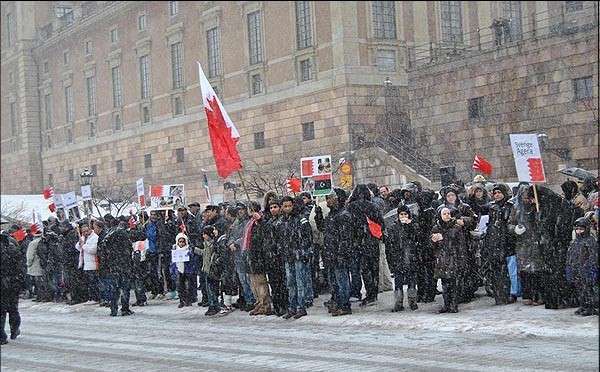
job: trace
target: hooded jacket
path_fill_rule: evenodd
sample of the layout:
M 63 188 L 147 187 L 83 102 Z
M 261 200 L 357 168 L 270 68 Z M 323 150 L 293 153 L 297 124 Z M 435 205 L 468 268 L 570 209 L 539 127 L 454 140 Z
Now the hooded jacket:
M 521 185 L 514 200 L 515 204 L 511 213 L 509 229 L 515 240 L 515 249 L 517 257 L 519 270 L 531 273 L 542 271 L 544 268 L 544 245 L 540 244 L 541 242 L 539 222 L 537 219 L 536 209 L 534 203 L 525 204 L 523 201 L 524 196 L 528 195 L 529 185 Z M 525 231 L 519 235 L 515 233 L 515 226 L 525 227 Z
M 352 217 L 352 227 L 353 231 L 352 238 L 353 249 L 367 255 L 379 255 L 379 240 L 371 235 L 368 223 L 368 219 L 380 225 L 383 233 L 385 226 L 382 214 L 371 201 L 370 192 L 366 185 L 358 184 L 352 194 L 348 202 L 347 209 Z
M 515 254 L 514 242 L 514 238 L 511 232 L 510 218 L 512 212 L 513 204 L 510 200 L 510 192 L 507 185 L 501 183 L 495 184 L 492 190 L 500 190 L 505 198 L 499 201 L 492 200 L 489 205 L 489 220 L 486 233 L 484 240 L 483 253 L 486 258 L 491 262 L 504 262 L 505 258 Z
M 418 243 L 419 231 L 417 223 L 412 216 L 410 210 L 407 206 L 399 206 L 398 213 L 403 212 L 407 213 L 411 222 L 409 223 L 403 223 L 398 220 L 386 231 L 385 245 L 386 257 L 391 271 L 396 274 L 402 273 L 407 274 L 416 272 L 418 263 Z
M 329 208 L 329 213 L 321 220 L 317 220 L 317 225 L 323 233 L 324 249 L 322 259 L 334 267 L 339 266 L 346 267 L 350 265 L 354 252 L 352 242 L 352 216 L 344 207 L 346 199 L 346 193 L 342 189 L 334 189 L 338 202 L 337 206 L 333 208 Z
M 566 273 L 566 277 L 569 282 L 577 286 L 597 286 L 598 272 L 598 243 L 590 233 L 590 222 L 584 217 L 577 220 L 575 227 L 580 226 L 585 228 L 584 233 L 576 236 L 575 240 L 571 244 L 568 250 L 567 256 Z
M 462 227 L 456 224 L 456 216 L 459 212 L 454 208 L 450 207 L 452 218 L 449 222 L 444 222 L 441 218 L 441 212 L 443 208 L 438 211 L 436 224 L 432 230 L 432 234 L 440 233 L 443 237 L 442 241 L 433 242 L 433 245 L 436 259 L 435 272 L 435 277 L 445 279 L 457 278 L 459 274 L 460 258 L 460 252 L 466 251 L 466 238 Z

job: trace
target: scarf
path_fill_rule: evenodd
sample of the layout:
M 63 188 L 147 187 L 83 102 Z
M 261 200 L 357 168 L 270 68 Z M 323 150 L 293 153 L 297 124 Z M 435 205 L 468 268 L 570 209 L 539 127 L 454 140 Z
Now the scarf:
M 244 230 L 242 242 L 242 251 L 250 250 L 251 248 L 251 241 L 253 229 L 257 221 L 253 216 L 246 224 Z

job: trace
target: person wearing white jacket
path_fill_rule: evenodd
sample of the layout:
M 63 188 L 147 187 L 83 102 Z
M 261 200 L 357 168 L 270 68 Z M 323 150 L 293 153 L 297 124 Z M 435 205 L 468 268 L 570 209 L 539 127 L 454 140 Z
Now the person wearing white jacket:
M 88 294 L 88 304 L 99 303 L 100 295 L 99 297 L 98 263 L 96 254 L 97 250 L 98 236 L 89 226 L 84 224 L 80 226 L 79 230 L 80 234 L 79 241 L 75 247 L 80 252 L 79 261 L 79 269 L 83 269 L 87 280 Z

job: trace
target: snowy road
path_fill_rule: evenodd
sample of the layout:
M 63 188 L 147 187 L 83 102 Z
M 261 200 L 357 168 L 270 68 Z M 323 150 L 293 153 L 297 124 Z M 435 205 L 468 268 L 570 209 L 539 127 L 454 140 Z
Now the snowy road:
M 391 293 L 385 293 L 378 307 L 358 310 L 350 317 L 329 318 L 320 302 L 309 310 L 309 316 L 293 322 L 273 317 L 249 317 L 247 313 L 235 312 L 223 318 L 206 318 L 199 307 L 180 309 L 171 301 L 153 301 L 150 306 L 138 310 L 134 316 L 112 318 L 108 316 L 108 309 L 82 305 L 42 304 L 24 301 L 21 306 L 23 321 L 21 337 L 2 347 L 1 371 L 137 371 L 142 370 L 201 371 L 281 370 L 312 371 L 485 370 L 531 370 L 598 371 L 598 317 L 579 318 L 572 315 L 573 309 L 556 311 L 527 307 L 518 304 L 500 307 L 490 306 L 490 299 L 484 298 L 465 306 L 459 314 L 434 315 L 437 304 L 426 305 L 414 313 L 391 314 L 387 311 Z

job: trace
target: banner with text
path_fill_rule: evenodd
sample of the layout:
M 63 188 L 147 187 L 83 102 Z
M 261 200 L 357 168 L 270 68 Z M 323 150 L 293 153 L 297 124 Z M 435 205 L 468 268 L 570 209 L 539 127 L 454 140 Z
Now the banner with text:
M 510 138 L 518 179 L 521 182 L 528 182 L 533 183 L 542 182 L 546 182 L 545 175 L 537 134 L 510 134 Z

